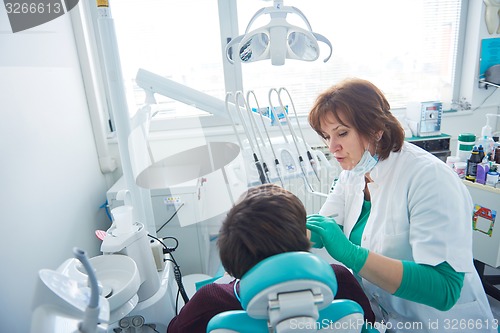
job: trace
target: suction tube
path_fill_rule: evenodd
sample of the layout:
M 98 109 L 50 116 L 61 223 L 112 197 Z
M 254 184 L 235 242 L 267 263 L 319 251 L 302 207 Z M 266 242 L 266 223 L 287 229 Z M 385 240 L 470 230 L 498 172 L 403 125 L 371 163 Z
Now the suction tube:
M 248 103 L 248 102 L 243 95 L 244 94 L 240 91 L 236 92 L 237 99 L 240 95 L 242 99 L 243 99 L 245 108 L 247 112 L 249 120 L 250 125 L 249 126 L 253 135 L 257 149 L 258 152 L 262 161 L 262 167 L 266 177 L 266 181 L 269 183 L 270 181 L 269 170 L 266 163 L 264 159 L 264 155 L 262 154 L 255 129 L 256 125 L 254 120 L 253 117 L 252 111 Z M 250 136 L 248 139 L 251 140 Z M 261 140 L 262 142 L 262 137 Z
M 249 144 L 252 151 L 253 156 L 255 164 L 256 167 L 259 175 L 259 178 L 262 184 L 268 183 L 267 182 L 267 181 L 264 168 L 259 159 L 256 153 L 250 133 L 245 122 L 243 113 L 241 111 L 239 101 L 239 96 L 242 96 L 242 92 L 238 91 L 236 94 L 235 99 L 235 105 L 240 117 L 243 128 L 248 139 Z
M 79 323 L 78 328 L 79 332 L 84 333 L 90 333 L 96 332 L 97 329 L 99 309 L 99 291 L 97 279 L 94 270 L 91 265 L 85 252 L 85 251 L 75 247 L 73 250 L 76 259 L 77 259 L 81 262 L 87 273 L 91 290 L 91 293 L 88 307 L 86 308 L 83 321 Z
M 262 184 L 266 183 L 266 179 L 263 168 L 255 152 L 251 139 L 249 137 L 249 144 L 251 148 L 253 157 L 257 171 L 259 175 L 259 178 Z M 236 136 L 241 149 L 243 149 L 243 145 L 236 128 L 236 124 L 234 119 L 231 114 L 229 107 L 229 98 L 234 95 L 230 92 L 226 93 L 225 104 L 226 110 L 228 113 Z M 239 115 L 245 133 L 248 137 L 248 131 L 244 122 L 243 115 L 239 109 L 240 107 L 237 102 L 237 95 L 234 99 L 234 103 L 235 107 L 239 111 Z

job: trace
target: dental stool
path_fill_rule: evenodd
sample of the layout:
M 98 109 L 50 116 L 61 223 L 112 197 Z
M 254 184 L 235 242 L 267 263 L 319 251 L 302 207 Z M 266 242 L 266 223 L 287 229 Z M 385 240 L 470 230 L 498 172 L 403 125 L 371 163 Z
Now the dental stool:
M 270 257 L 260 262 L 244 275 L 240 282 L 240 299 L 243 310 L 228 311 L 218 314 L 211 319 L 207 327 L 207 333 L 256 333 L 273 332 L 277 333 L 322 332 L 361 332 L 364 325 L 364 317 L 362 308 L 359 304 L 351 300 L 333 300 L 337 290 L 337 281 L 333 270 L 327 262 L 312 253 L 304 252 L 287 252 Z

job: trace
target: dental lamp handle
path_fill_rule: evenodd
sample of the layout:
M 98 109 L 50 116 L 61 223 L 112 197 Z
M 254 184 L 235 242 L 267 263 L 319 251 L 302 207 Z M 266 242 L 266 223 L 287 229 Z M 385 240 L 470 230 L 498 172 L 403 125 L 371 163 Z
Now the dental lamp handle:
M 318 40 L 316 41 L 320 41 L 328 45 L 330 50 L 329 53 L 329 54 L 323 61 L 326 63 L 330 58 L 332 54 L 332 46 L 330 41 L 324 36 L 318 33 L 314 32 L 311 31 L 312 35 Z
M 287 39 L 287 28 L 284 26 L 278 26 L 280 25 L 269 28 L 270 35 L 270 39 L 272 42 L 269 47 L 270 49 L 269 51 L 271 55 L 271 65 L 277 66 L 284 65 L 287 51 L 286 47 Z
M 246 28 L 245 33 L 246 35 L 250 30 L 250 28 L 255 21 L 262 15 L 268 14 L 272 19 L 277 17 L 284 18 L 289 14 L 294 14 L 298 16 L 303 20 L 309 31 L 313 31 L 310 23 L 302 11 L 297 8 L 293 6 L 284 6 L 283 1 L 279 0 L 279 3 L 275 2 L 272 7 L 266 7 L 262 8 L 256 12 L 250 20 Z
M 226 45 L 225 50 L 226 59 L 228 60 L 230 64 L 234 64 L 234 59 L 230 56 L 229 49 L 233 47 L 233 46 L 237 46 L 242 39 L 243 39 L 244 35 L 242 35 L 234 38 Z M 233 58 L 235 54 L 237 56 L 238 56 L 238 52 L 233 52 Z

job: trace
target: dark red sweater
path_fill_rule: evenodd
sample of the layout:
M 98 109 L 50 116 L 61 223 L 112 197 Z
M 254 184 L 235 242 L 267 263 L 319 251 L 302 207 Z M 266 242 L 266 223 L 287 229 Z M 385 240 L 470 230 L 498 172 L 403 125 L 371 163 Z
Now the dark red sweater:
M 206 285 L 199 289 L 182 309 L 178 315 L 172 319 L 168 326 L 167 333 L 205 333 L 208 323 L 212 317 L 221 312 L 232 310 L 242 310 L 241 304 L 235 296 L 233 290 L 234 281 L 228 284 L 218 284 L 214 283 Z M 367 298 L 358 282 L 349 270 L 343 266 L 331 264 L 337 278 L 338 290 L 335 299 L 349 299 L 357 302 L 363 308 L 365 319 L 369 322 L 374 323 L 375 317 Z

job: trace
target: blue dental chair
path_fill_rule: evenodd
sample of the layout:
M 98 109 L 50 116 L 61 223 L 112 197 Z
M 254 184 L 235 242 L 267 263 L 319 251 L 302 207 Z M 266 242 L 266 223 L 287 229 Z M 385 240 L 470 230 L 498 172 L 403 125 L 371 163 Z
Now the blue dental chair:
M 215 316 L 211 319 L 207 327 L 207 333 L 265 333 L 269 332 L 280 333 L 319 332 L 378 332 L 369 330 L 364 327 L 364 321 L 363 310 L 359 304 L 351 300 L 334 300 L 337 289 L 337 283 L 335 275 L 330 265 L 325 261 L 312 253 L 304 252 L 288 252 L 269 257 L 259 263 L 243 276 L 240 282 L 240 299 L 243 310 L 226 311 Z

